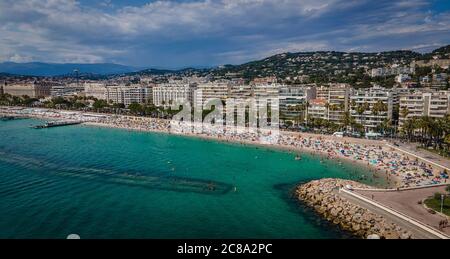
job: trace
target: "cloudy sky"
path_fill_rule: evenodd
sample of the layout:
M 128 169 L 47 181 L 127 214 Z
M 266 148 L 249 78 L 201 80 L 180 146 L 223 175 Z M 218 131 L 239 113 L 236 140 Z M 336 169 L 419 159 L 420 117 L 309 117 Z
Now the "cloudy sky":
M 324 50 L 351 51 L 377 51 L 401 49 L 411 49 L 423 52 L 439 46 L 450 44 L 450 2 L 446 0 L 380 0 L 376 1 L 360 0 L 172 0 L 131 0 L 125 1 L 111 0 L 0 0 L 0 62 L 8 61 L 21 62 L 37 61 L 61 63 L 91 63 L 108 62 L 143 67 L 171 68 L 211 66 L 225 64 L 236 64 L 284 52 Z

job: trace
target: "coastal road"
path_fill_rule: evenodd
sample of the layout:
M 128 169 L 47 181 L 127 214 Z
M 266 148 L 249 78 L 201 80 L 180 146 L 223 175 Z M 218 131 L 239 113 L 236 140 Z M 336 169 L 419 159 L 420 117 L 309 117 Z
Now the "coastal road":
M 392 203 L 387 202 L 396 192 L 383 193 L 377 192 L 375 193 L 376 197 L 384 197 L 384 199 L 375 199 L 370 202 L 372 193 L 368 192 L 361 196 L 360 190 L 355 196 L 355 193 L 347 190 L 340 190 L 338 195 L 352 203 L 367 209 L 376 214 L 381 216 L 403 228 L 409 230 L 413 234 L 415 238 L 424 239 L 433 239 L 442 238 L 442 236 L 435 233 L 438 229 L 433 229 L 433 227 L 423 223 L 423 227 L 419 227 L 416 221 L 422 222 L 422 221 L 408 214 L 409 210 L 402 209 L 398 206 L 395 208 L 387 205 L 392 205 Z M 404 197 L 411 195 L 408 193 L 404 193 Z M 414 202 L 418 205 L 416 200 L 413 197 Z M 429 214 L 426 210 L 422 207 L 425 212 Z M 433 226 L 435 222 L 435 219 L 433 219 Z

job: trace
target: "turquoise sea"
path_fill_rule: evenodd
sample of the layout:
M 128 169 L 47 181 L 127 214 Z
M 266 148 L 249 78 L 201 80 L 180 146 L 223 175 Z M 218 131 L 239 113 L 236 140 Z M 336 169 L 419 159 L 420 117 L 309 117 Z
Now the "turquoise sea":
M 42 121 L 28 119 L 0 122 L 0 238 L 65 238 L 74 232 L 84 238 L 347 238 L 352 237 L 322 220 L 292 197 L 294 187 L 301 182 L 327 177 L 358 179 L 365 174 L 367 183 L 378 184 L 381 179 L 372 179 L 364 169 L 351 164 L 340 165 L 333 161 L 320 162 L 320 158 L 305 154 L 300 162 L 295 160 L 295 154 L 262 148 L 214 142 L 193 138 L 151 133 L 140 133 L 123 130 L 80 126 L 74 126 L 37 130 L 28 126 L 42 123 Z

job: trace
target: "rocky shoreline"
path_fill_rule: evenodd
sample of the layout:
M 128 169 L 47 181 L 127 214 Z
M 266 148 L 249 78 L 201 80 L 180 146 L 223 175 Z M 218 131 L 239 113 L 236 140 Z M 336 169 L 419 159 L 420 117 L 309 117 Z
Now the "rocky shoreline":
M 341 197 L 337 193 L 337 189 L 349 185 L 359 188 L 369 188 L 371 187 L 354 181 L 337 179 L 326 178 L 309 182 L 298 186 L 296 190 L 296 195 L 300 201 L 312 208 L 322 217 L 338 226 L 343 230 L 347 231 L 361 238 L 401 239 L 409 239 L 414 238 L 412 233 L 387 220 L 381 216 L 357 205 L 353 204 Z

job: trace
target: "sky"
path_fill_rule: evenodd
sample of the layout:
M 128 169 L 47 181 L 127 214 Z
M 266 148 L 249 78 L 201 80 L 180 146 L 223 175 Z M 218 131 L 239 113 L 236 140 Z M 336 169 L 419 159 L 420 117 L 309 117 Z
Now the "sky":
M 403 49 L 425 52 L 450 43 L 450 0 L 380 0 L 376 1 L 360 0 L 158 0 L 151 1 L 137 0 L 120 1 L 115 0 L 0 0 L 0 62 L 7 62 L 96 63 L 114 63 L 139 67 L 169 68 L 208 67 L 226 64 L 239 64 L 285 52 L 317 51 L 321 50 L 374 52 Z

